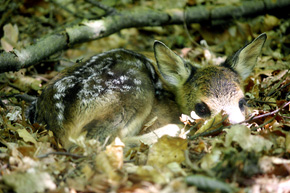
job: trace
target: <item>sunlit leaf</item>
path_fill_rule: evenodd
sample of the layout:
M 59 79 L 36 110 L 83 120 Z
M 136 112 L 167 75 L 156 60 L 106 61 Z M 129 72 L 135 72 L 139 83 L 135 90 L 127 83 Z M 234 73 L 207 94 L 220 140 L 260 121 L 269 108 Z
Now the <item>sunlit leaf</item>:
M 32 168 L 26 172 L 14 172 L 10 174 L 2 176 L 5 183 L 12 187 L 15 192 L 20 193 L 28 193 L 43 192 L 48 189 L 49 190 L 54 190 L 56 187 L 56 185 L 51 177 L 48 173 L 39 171 Z
M 3 29 L 4 33 L 4 37 L 1 38 L 1 44 L 3 49 L 7 52 L 12 51 L 14 47 L 15 48 L 17 44 L 18 38 L 19 33 L 18 28 L 16 24 L 12 26 L 13 25 L 9 23 L 9 24 L 4 25 Z
M 187 140 L 181 138 L 173 137 L 172 137 L 165 135 L 159 139 L 157 143 L 153 144 L 154 145 L 150 148 L 147 163 L 148 165 L 152 165 L 160 167 L 162 167 L 172 162 L 175 162 L 180 163 L 185 160 L 184 154 L 184 150 L 187 148 Z
M 24 138 L 22 139 L 26 142 L 30 142 L 34 144 L 35 144 L 37 143 L 33 136 L 25 129 L 17 129 L 17 132 L 21 138 Z

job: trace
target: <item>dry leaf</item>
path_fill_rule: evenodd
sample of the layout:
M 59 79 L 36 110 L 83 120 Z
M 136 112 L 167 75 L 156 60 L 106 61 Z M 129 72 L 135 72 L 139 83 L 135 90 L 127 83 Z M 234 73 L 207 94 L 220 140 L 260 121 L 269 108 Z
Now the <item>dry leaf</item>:
M 15 82 L 12 84 L 21 90 L 24 91 L 28 92 L 28 91 L 32 90 L 36 90 L 36 91 L 41 89 L 42 88 L 41 81 L 42 80 L 38 80 L 31 77 L 25 76 L 19 76 Z
M 16 106 L 16 107 L 11 110 L 11 112 L 7 113 L 6 117 L 11 121 L 23 120 L 22 119 L 22 115 L 21 117 L 22 110 L 21 108 Z
M 115 181 L 119 181 L 120 179 L 120 177 L 116 172 L 115 168 L 111 165 L 109 160 L 108 157 L 105 152 L 100 152 L 96 157 L 96 161 L 95 159 L 96 166 L 98 170 L 102 171 L 102 173 L 106 174 L 110 180 Z
M 274 27 L 279 25 L 280 24 L 280 20 L 277 17 L 270 15 L 267 14 L 264 18 L 264 24 L 262 28 L 263 31 L 269 31 L 273 29 Z
M 12 51 L 17 45 L 18 37 L 19 33 L 18 28 L 16 24 L 13 27 L 11 23 L 7 24 L 3 27 L 4 35 L 2 39 L 1 37 L 1 44 L 3 49 L 7 52 Z
M 290 166 L 290 160 L 276 157 L 263 156 L 263 157 L 259 159 L 259 165 L 263 172 L 264 173 L 271 174 L 275 173 L 276 175 L 280 175 L 280 176 L 284 175 L 288 176 L 289 172 L 288 174 L 287 168 L 288 170 Z M 283 168 L 284 167 L 286 168 Z
M 96 157 L 96 167 L 108 176 L 110 180 L 114 181 L 118 181 L 122 179 L 122 176 L 119 175 L 117 171 L 117 170 L 122 168 L 123 164 L 123 151 L 124 145 L 119 138 L 116 138 L 114 142 L 111 145 L 107 146 L 106 150 L 102 152 L 99 153 Z
M 144 166 L 139 166 L 131 168 L 129 174 L 130 172 L 130 177 L 134 179 L 134 181 L 148 181 L 153 182 L 159 184 L 163 184 L 168 182 L 168 181 L 161 171 L 157 169 L 156 168 L 151 166 L 146 165 Z
M 224 117 L 223 114 L 223 112 L 221 112 L 214 117 L 206 121 L 204 125 L 198 130 L 196 131 L 195 135 L 201 133 L 219 128 L 221 125 L 222 127 L 222 121 Z
M 29 133 L 28 132 L 26 129 L 18 129 L 16 130 L 19 136 L 26 142 L 31 142 L 31 143 L 35 144 L 37 143 L 33 136 Z
M 121 169 L 123 165 L 123 149 L 125 146 L 123 142 L 121 141 L 119 137 L 117 137 L 113 143 L 106 147 L 106 151 L 105 152 L 108 157 L 108 159 L 110 163 L 113 167 L 113 168 L 117 169 Z
M 171 137 L 166 135 L 159 138 L 159 139 L 150 149 L 149 151 L 147 163 L 148 165 L 152 165 L 160 167 L 163 167 L 172 162 L 175 162 L 180 163 L 185 160 L 184 153 L 184 152 L 187 147 L 187 140 L 181 138 L 173 137 Z
M 260 136 L 255 136 L 250 134 L 252 133 L 250 131 L 246 126 L 242 125 L 234 125 L 229 129 L 225 129 L 225 130 L 227 133 L 226 137 L 225 144 L 226 147 L 230 147 L 232 142 L 237 142 L 241 147 L 243 149 L 247 151 L 251 151 L 260 152 L 264 150 L 270 150 L 273 144 L 272 142 Z
M 209 169 L 213 168 L 218 162 L 219 164 L 220 158 L 221 154 L 222 156 L 223 149 L 221 148 L 215 147 L 210 153 L 205 155 L 200 161 L 200 164 L 201 168 L 206 170 Z
M 48 173 L 39 171 L 34 169 L 33 167 L 26 172 L 24 173 L 18 172 L 14 172 L 8 175 L 3 175 L 3 179 L 6 184 L 12 187 L 15 192 L 20 193 L 27 193 L 44 192 L 48 189 L 49 190 L 54 190 L 56 187 L 56 185 L 53 181 L 51 177 Z

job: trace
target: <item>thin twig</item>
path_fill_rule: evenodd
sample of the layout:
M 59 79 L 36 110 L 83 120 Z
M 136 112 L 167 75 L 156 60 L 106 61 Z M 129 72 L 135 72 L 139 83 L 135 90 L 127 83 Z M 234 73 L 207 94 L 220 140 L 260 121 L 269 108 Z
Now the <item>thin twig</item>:
M 280 108 L 268 113 L 263 114 L 258 116 L 253 116 L 250 118 L 246 120 L 239 123 L 237 124 L 239 124 L 247 122 L 258 119 L 272 115 L 276 114 L 277 113 L 284 108 L 290 104 L 290 101 L 289 101 L 285 103 L 280 107 Z
M 191 36 L 188 29 L 186 21 L 186 6 L 184 7 L 183 16 L 183 23 L 185 31 L 190 41 L 197 47 L 202 47 L 200 48 L 204 49 L 201 45 L 196 42 Z
M 72 11 L 65 6 L 63 6 L 63 5 L 59 3 L 54 0 L 49 0 L 49 1 L 59 7 L 72 15 L 76 17 L 81 18 L 82 18 L 83 20 L 84 16 Z
M 271 104 L 275 104 L 277 102 L 265 101 L 264 101 L 256 99 L 252 99 L 246 98 L 247 101 L 253 101 L 259 103 Z
M 7 98 L 6 99 L 15 97 L 17 99 L 23 100 L 30 103 L 36 100 L 37 97 L 31 96 L 25 93 L 23 94 L 12 94 L 0 96 L 3 98 Z
M 199 122 L 189 128 L 189 131 L 191 131 L 196 128 L 199 128 L 197 127 L 203 123 L 201 122 Z
M 74 154 L 67 152 L 49 152 L 49 153 L 37 156 L 37 158 L 41 158 L 39 159 L 47 157 L 50 155 L 61 155 L 68 156 L 76 158 L 82 158 L 86 157 L 86 156 Z
M 280 116 L 285 119 L 289 119 L 290 121 L 290 117 L 286 116 Z
M 252 128 L 251 131 L 255 131 L 259 128 L 261 128 L 270 123 L 274 120 L 275 120 L 275 119 L 277 115 L 277 113 L 274 117 L 262 124 L 257 127 Z
M 286 84 L 277 90 L 285 89 L 284 88 L 290 85 L 290 82 Z
M 214 133 L 222 131 L 222 130 L 227 127 L 222 126 L 224 125 L 221 126 L 216 129 L 215 129 L 208 131 L 208 130 L 198 134 L 194 135 L 188 138 L 191 140 L 195 139 L 199 137 L 210 135 Z
M 84 0 L 87 2 L 98 7 L 99 8 L 105 11 L 106 15 L 105 13 L 105 16 L 111 15 L 115 15 L 119 12 L 117 10 L 111 7 L 105 5 L 97 1 L 93 0 Z
M 290 83 L 287 84 L 280 88 L 278 88 L 281 84 L 284 80 L 285 82 L 286 77 L 288 77 L 288 71 L 281 79 L 278 83 L 273 86 L 275 88 L 271 88 L 273 89 L 267 94 L 268 97 L 271 96 L 280 90 L 286 87 L 284 87 L 284 86 L 288 86 L 289 84 Z

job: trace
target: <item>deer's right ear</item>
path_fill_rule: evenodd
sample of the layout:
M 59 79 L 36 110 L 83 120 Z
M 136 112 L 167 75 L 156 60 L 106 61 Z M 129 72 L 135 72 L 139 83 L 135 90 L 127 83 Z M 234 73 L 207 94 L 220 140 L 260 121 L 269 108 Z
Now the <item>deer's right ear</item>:
M 181 57 L 176 54 L 164 44 L 163 43 L 159 41 L 155 41 L 154 44 L 154 52 L 157 63 L 157 65 L 159 72 L 162 77 L 161 78 L 165 84 L 171 88 L 177 88 L 184 84 L 189 77 L 192 69 L 190 65 L 185 62 L 184 61 Z

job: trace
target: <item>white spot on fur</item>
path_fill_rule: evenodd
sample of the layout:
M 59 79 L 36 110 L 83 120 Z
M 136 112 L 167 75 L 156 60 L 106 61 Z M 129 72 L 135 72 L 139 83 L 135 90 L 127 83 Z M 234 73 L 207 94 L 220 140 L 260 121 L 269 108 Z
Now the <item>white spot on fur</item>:
M 141 80 L 135 79 L 133 81 L 135 85 L 141 85 Z
M 123 82 L 129 79 L 127 76 L 123 75 L 121 76 L 120 77 L 121 83 L 125 83 Z
M 114 74 L 114 72 L 110 71 L 106 72 L 109 73 L 107 74 L 113 76 Z
M 55 104 L 56 109 L 58 112 L 57 121 L 61 124 L 64 118 L 63 115 L 65 109 L 65 105 L 63 103 L 63 99 L 65 96 L 66 95 L 65 92 L 68 88 L 72 88 L 75 85 L 73 79 L 75 78 L 72 76 L 67 76 L 60 80 L 55 83 L 53 87 L 56 91 L 56 92 L 53 96 L 53 98 L 57 101 Z
M 64 107 L 63 103 L 59 102 L 58 102 L 55 104 L 58 109 L 64 109 Z
M 112 84 L 121 84 L 121 83 L 118 79 L 114 79 L 113 81 L 112 79 Z
M 123 87 L 121 87 L 127 91 L 129 91 L 132 87 L 128 85 L 123 85 Z
M 61 112 L 59 112 L 57 116 L 57 120 L 59 123 L 63 123 L 62 122 L 64 119 L 63 113 Z
M 62 79 L 58 81 L 54 84 L 54 87 L 57 91 L 57 93 L 61 93 L 60 94 L 64 92 L 65 92 L 65 90 L 69 87 L 66 87 L 72 83 L 72 77 L 70 76 L 66 76 L 68 77 L 65 77 Z

